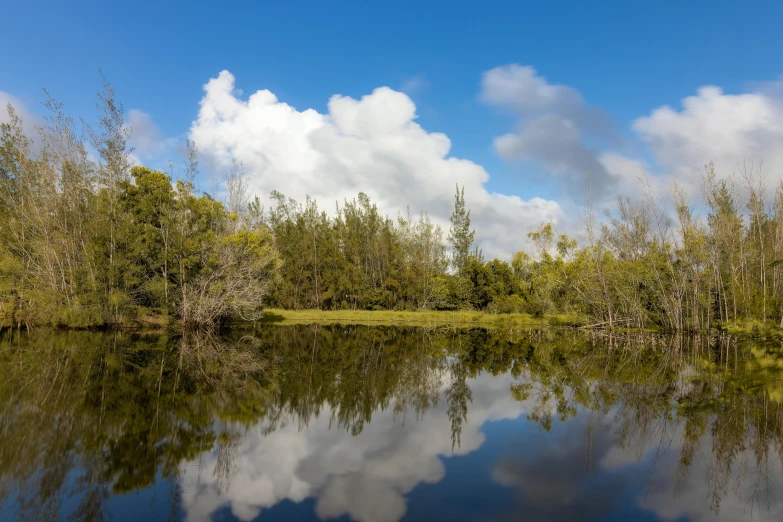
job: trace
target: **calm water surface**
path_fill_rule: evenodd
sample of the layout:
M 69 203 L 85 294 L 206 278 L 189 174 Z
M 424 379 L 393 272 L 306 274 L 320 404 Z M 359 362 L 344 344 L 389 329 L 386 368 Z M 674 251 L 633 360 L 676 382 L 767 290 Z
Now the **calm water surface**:
M 165 336 L 45 331 L 0 333 L 0 521 L 13 520 L 354 521 L 642 521 L 783 520 L 783 350 L 779 341 L 730 337 L 600 336 L 567 331 L 440 330 L 386 327 L 276 326 L 224 336 Z

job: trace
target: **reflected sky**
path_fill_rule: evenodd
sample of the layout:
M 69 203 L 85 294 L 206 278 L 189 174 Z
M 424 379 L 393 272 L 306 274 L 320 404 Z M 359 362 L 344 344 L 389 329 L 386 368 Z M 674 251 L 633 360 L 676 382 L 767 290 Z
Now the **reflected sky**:
M 284 500 L 300 502 L 309 497 L 315 499 L 315 513 L 321 520 L 345 516 L 364 522 L 397 522 L 407 513 L 407 495 L 420 484 L 439 484 L 445 476 L 447 461 L 474 452 L 487 442 L 481 428 L 485 423 L 503 419 L 517 419 L 524 411 L 524 405 L 514 400 L 509 392 L 511 377 L 484 375 L 470 382 L 474 400 L 470 405 L 467 422 L 462 431 L 460 445 L 452 450 L 451 425 L 443 400 L 417 420 L 411 417 L 404 420 L 389 407 L 374 414 L 371 422 L 356 437 L 332 425 L 331 414 L 324 413 L 311 419 L 303 429 L 294 422 L 264 437 L 253 427 L 244 434 L 238 448 L 230 486 L 224 492 L 212 472 L 218 460 L 217 452 L 183 467 L 183 499 L 188 522 L 211 521 L 211 515 L 226 504 L 238 520 L 253 520 L 269 508 Z
M 743 348 L 730 338 L 717 345 L 691 346 L 674 358 L 659 338 L 610 343 L 571 333 L 431 332 L 417 328 L 279 328 L 239 339 L 133 338 L 83 333 L 0 340 L 2 432 L 8 442 L 0 451 L 0 521 L 25 520 L 307 521 L 328 520 L 367 522 L 430 521 L 712 521 L 781 520 L 781 450 L 783 411 L 779 403 L 783 357 L 770 347 Z
M 772 458 L 762 478 L 751 454 L 741 454 L 739 468 L 722 492 L 719 509 L 714 505 L 708 477 L 713 467 L 710 436 L 705 437 L 685 477 L 679 466 L 682 424 L 675 419 L 657 426 L 654 433 L 637 433 L 623 445 L 615 432 L 616 411 L 601 415 L 582 410 L 563 423 L 555 423 L 549 433 L 526 417 L 529 410 L 541 408 L 531 400 L 517 402 L 508 391 L 517 380 L 508 375 L 483 374 L 470 381 L 473 397 L 459 447 L 452 449 L 450 422 L 443 402 L 419 419 L 402 421 L 388 409 L 378 411 L 357 437 L 331 425 L 329 414 L 312 418 L 304 428 L 293 424 L 264 437 L 253 427 L 244 434 L 237 450 L 231 484 L 223 489 L 214 474 L 218 458 L 217 451 L 184 465 L 182 482 L 184 519 L 190 522 L 217 520 L 354 520 L 362 522 L 396 522 L 401 520 L 568 521 L 639 521 L 778 520 L 783 510 L 776 493 L 781 475 L 780 460 Z M 738 488 L 735 483 L 741 472 L 745 475 Z M 770 478 L 772 483 L 758 483 L 763 478 Z

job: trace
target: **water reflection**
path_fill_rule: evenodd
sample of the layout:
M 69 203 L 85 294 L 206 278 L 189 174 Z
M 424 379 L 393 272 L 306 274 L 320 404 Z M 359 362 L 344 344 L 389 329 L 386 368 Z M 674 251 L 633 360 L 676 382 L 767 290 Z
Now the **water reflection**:
M 430 330 L 415 327 L 268 327 L 249 335 L 176 337 L 45 331 L 3 333 L 0 343 L 0 520 L 99 520 L 103 518 L 205 521 L 210 520 L 351 519 L 366 522 L 426 520 L 445 515 L 458 520 L 714 520 L 777 519 L 783 512 L 780 499 L 783 416 L 781 410 L 783 359 L 779 341 L 723 337 L 607 336 L 566 331 Z

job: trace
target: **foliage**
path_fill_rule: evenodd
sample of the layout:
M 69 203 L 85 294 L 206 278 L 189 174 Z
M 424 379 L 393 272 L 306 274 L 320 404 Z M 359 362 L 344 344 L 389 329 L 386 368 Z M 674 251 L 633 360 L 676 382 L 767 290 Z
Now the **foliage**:
M 581 246 L 547 222 L 528 233 L 528 252 L 518 251 L 509 261 L 485 260 L 477 248 L 464 188 L 457 186 L 448 237 L 427 215 L 386 217 L 364 192 L 326 212 L 309 196 L 303 204 L 274 191 L 269 210 L 249 194 L 242 165 L 235 162 L 226 178 L 223 203 L 193 189 L 199 160 L 195 144 L 187 140 L 184 179 L 173 183 L 168 175 L 143 167 L 130 167 L 129 131 L 111 86 L 106 83 L 99 97 L 100 127 L 87 133 L 99 159 L 93 160 L 62 105 L 51 97 L 46 104 L 50 112 L 35 141 L 23 133 L 21 120 L 9 105 L 9 119 L 0 129 L 0 319 L 82 327 L 125 323 L 143 315 L 179 318 L 186 325 L 218 326 L 233 319 L 259 320 L 263 304 L 285 309 L 482 311 L 494 314 L 526 314 L 553 319 L 554 323 L 608 328 L 629 327 L 690 331 L 735 328 L 749 321 L 783 320 L 783 182 L 769 198 L 764 173 L 753 169 L 739 171 L 742 184 L 738 189 L 735 176 L 720 179 L 708 164 L 702 184 L 703 212 L 696 212 L 679 186 L 673 190 L 674 212 L 668 214 L 644 178 L 640 198 L 620 197 L 615 208 L 596 224 L 591 204 L 586 205 L 585 228 L 587 242 Z
M 553 324 L 612 328 L 629 327 L 696 331 L 713 327 L 734 328 L 752 319 L 764 323 L 775 314 L 783 315 L 783 188 L 778 186 L 772 209 L 766 207 L 764 175 L 747 171 L 743 177 L 748 200 L 745 214 L 736 202 L 738 197 L 733 178 L 719 180 L 708 165 L 703 188 L 707 212 L 701 216 L 692 209 L 679 186 L 674 191 L 676 218 L 667 215 L 644 182 L 640 199 L 622 198 L 598 227 L 592 218 L 592 207 L 587 208 L 586 230 L 589 242 L 580 248 L 572 237 L 557 233 L 552 222 L 528 233 L 531 254 L 517 251 L 510 264 L 501 260 L 484 261 L 479 251 L 470 249 L 474 238 L 462 188 L 457 190 L 448 241 L 451 253 L 448 271 L 441 233 L 424 215 L 417 224 L 401 219 L 397 223 L 381 217 L 365 195 L 339 209 L 332 219 L 309 198 L 304 208 L 276 193 L 277 204 L 270 212 L 270 224 L 283 260 L 283 276 L 272 293 L 271 305 L 287 309 L 360 310 L 397 309 L 474 310 L 500 314 L 524 313 L 550 318 Z
M 219 457 L 211 473 L 227 488 L 237 455 L 231 451 L 246 433 L 268 434 L 290 424 L 304 430 L 312 419 L 324 415 L 348 436 L 361 433 L 381 410 L 390 410 L 400 422 L 419 420 L 439 404 L 450 420 L 438 435 L 458 446 L 474 400 L 473 379 L 482 373 L 515 377 L 508 393 L 525 405 L 519 409 L 546 432 L 582 411 L 615 436 L 617 444 L 630 451 L 662 445 L 680 453 L 680 473 L 686 474 L 694 459 L 706 458 L 712 472 L 705 478 L 716 510 L 735 470 L 748 470 L 745 479 L 762 481 L 783 444 L 780 340 L 726 336 L 672 336 L 548 330 L 526 330 L 297 325 L 262 327 L 256 332 L 217 338 L 200 332 L 177 337 L 113 333 L 3 330 L 0 334 L 0 435 L 0 497 L 16 508 L 20 519 L 35 519 L 50 507 L 57 512 L 50 519 L 71 518 L 99 519 L 110 495 L 132 492 L 169 478 L 176 488 L 185 463 L 213 450 Z M 178 507 L 178 495 L 171 495 L 172 508 Z
M 466 211 L 464 195 L 464 185 L 461 189 L 457 186 L 455 197 L 455 205 L 451 217 L 451 228 L 448 236 L 448 240 L 452 248 L 452 265 L 455 271 L 459 274 L 470 259 L 470 250 L 474 239 L 475 231 L 470 229 L 470 210 Z
M 51 99 L 46 104 L 51 113 L 39 133 L 40 152 L 32 153 L 31 140 L 22 133 L 22 122 L 9 106 L 10 121 L 0 126 L 0 311 L 15 320 L 78 327 L 119 324 L 144 314 L 174 316 L 191 325 L 214 326 L 235 318 L 256 319 L 279 263 L 269 230 L 252 222 L 250 205 L 229 213 L 225 205 L 205 195 L 195 196 L 191 181 L 178 181 L 174 187 L 168 175 L 142 167 L 130 167 L 128 141 L 130 135 L 111 87 L 105 84 L 99 105 L 103 112 L 99 131 L 90 131 L 91 145 L 100 153 L 97 162 L 90 159 L 70 117 L 65 116 L 60 103 Z M 185 168 L 192 173 L 195 167 L 192 163 Z

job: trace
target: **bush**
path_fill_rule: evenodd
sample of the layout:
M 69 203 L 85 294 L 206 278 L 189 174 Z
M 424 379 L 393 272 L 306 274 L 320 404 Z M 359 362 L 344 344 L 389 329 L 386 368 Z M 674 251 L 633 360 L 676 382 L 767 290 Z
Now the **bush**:
M 82 306 L 76 305 L 74 306 L 65 306 L 58 309 L 52 316 L 51 321 L 54 326 L 73 328 L 87 328 L 104 324 L 105 320 L 100 309 L 96 306 Z
M 522 312 L 525 302 L 523 298 L 518 295 L 510 295 L 506 296 L 498 296 L 487 306 L 487 311 L 491 313 L 498 313 L 503 314 L 518 313 Z

